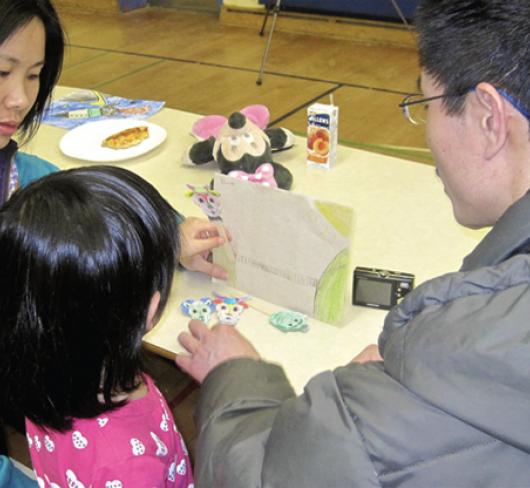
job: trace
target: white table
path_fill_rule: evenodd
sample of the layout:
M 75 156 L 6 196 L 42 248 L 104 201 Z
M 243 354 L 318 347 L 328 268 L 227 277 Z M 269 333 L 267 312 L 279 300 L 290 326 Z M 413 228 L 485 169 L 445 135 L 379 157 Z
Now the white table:
M 305 139 L 299 138 L 294 148 L 276 155 L 275 160 L 289 168 L 294 176 L 293 191 L 312 195 L 354 207 L 355 220 L 352 247 L 352 266 L 367 266 L 415 273 L 416 285 L 435 276 L 458 269 L 463 257 L 473 249 L 485 232 L 468 230 L 454 222 L 450 204 L 432 167 L 340 146 L 336 166 L 328 171 L 317 168 L 307 168 L 305 160 Z M 251 340 L 264 358 L 282 364 L 295 389 L 300 392 L 311 375 L 346 363 L 366 345 L 376 341 L 384 320 L 385 311 L 349 306 L 343 326 L 335 326 L 310 320 L 310 331 L 306 333 L 283 333 L 270 326 L 265 314 L 252 307 L 244 313 L 237 327 Z M 184 195 L 186 183 L 207 184 L 216 168 L 212 165 L 202 166 L 185 166 L 180 161 L 185 149 L 195 141 L 189 132 L 198 115 L 171 109 L 164 109 L 149 120 L 162 126 L 168 131 L 168 139 L 153 151 L 136 159 L 118 163 L 151 181 L 173 206 L 186 215 L 202 216 L 200 210 Z M 176 277 L 170 300 L 161 321 L 143 340 L 146 346 L 168 357 L 181 350 L 177 342 L 179 332 L 186 329 L 188 320 L 180 311 L 179 305 L 183 299 L 210 295 L 213 288 L 210 278 L 191 272 L 179 272 Z M 93 163 L 72 159 L 61 154 L 57 144 L 66 131 L 44 124 L 34 139 L 23 149 L 46 159 L 65 169 Z M 251 300 L 260 309 L 274 310 L 281 308 Z M 69 93 L 72 89 L 58 87 L 56 97 Z

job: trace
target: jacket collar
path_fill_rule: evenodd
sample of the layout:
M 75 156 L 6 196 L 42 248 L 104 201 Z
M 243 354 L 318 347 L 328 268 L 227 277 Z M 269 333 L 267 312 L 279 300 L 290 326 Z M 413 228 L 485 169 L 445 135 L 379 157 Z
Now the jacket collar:
M 491 230 L 482 240 L 472 252 L 464 260 L 460 271 L 470 271 L 485 266 L 489 266 L 498 264 L 522 250 L 530 241 L 530 191 L 508 208 Z

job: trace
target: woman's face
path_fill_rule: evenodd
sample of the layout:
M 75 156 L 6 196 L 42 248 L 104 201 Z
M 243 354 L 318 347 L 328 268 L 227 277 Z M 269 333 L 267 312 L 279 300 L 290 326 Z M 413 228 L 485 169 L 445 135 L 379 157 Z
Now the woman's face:
M 45 59 L 45 32 L 43 24 L 40 19 L 35 18 L 13 33 L 0 47 L 0 150 L 6 146 L 36 101 L 40 85 L 40 73 L 43 67 Z

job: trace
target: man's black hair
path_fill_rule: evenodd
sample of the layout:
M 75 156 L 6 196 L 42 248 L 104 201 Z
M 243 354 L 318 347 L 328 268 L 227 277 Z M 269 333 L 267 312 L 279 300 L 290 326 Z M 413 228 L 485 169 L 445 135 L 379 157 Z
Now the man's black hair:
M 152 296 L 158 291 L 161 296 L 157 317 L 161 314 L 167 301 L 175 268 L 179 257 L 179 239 L 176 213 L 153 186 L 132 172 L 115 167 L 93 166 L 51 174 L 14 193 L 0 211 L 0 306 L 1 316 L 0 339 L 0 382 L 7 407 L 20 412 L 36 424 L 59 430 L 71 429 L 72 418 L 90 418 L 121 405 L 112 401 L 112 395 L 129 392 L 136 388 L 142 367 L 141 344 Z M 104 401 L 98 401 L 98 394 L 102 394 Z
M 506 91 L 521 102 L 526 111 L 530 111 L 530 0 L 420 0 L 415 22 L 419 38 L 420 63 L 423 68 L 447 94 L 463 95 L 480 82 L 487 82 Z M 461 113 L 465 99 L 463 96 L 444 98 L 444 104 L 449 114 Z

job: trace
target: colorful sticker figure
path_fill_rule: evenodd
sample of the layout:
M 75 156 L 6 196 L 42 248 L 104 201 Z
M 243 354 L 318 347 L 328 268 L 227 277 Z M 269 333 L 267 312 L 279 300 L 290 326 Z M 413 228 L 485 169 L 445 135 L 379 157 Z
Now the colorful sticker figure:
M 206 324 L 209 322 L 210 318 L 216 307 L 211 299 L 207 297 L 197 299 L 189 299 L 182 302 L 180 306 L 183 313 L 193 319 L 199 320 Z
M 190 189 L 184 195 L 191 198 L 211 220 L 220 219 L 221 204 L 220 199 L 220 193 L 208 187 L 208 185 L 198 186 L 187 184 L 186 186 Z
M 307 316 L 301 313 L 287 310 L 288 311 L 280 311 L 276 312 L 270 316 L 269 323 L 283 332 L 307 332 L 309 328 L 308 323 Z
M 242 313 L 249 305 L 245 302 L 251 298 L 249 297 L 227 297 L 214 293 L 215 297 L 214 302 L 219 322 L 225 325 L 236 325 Z

